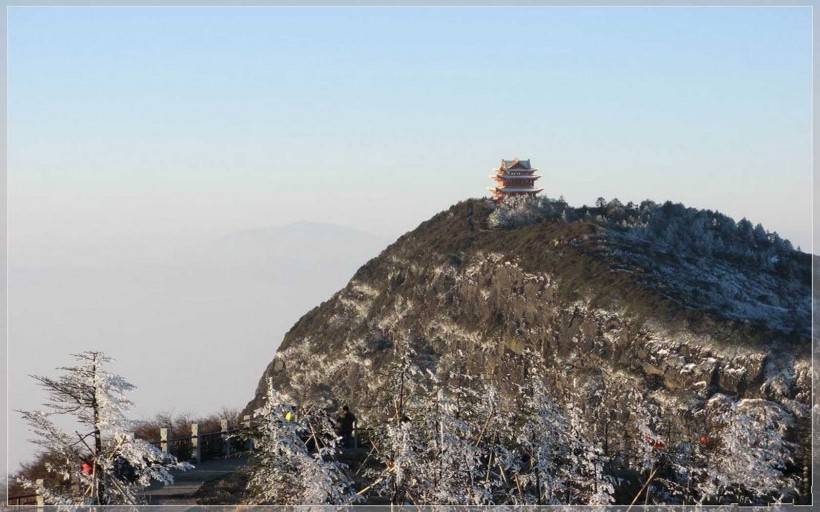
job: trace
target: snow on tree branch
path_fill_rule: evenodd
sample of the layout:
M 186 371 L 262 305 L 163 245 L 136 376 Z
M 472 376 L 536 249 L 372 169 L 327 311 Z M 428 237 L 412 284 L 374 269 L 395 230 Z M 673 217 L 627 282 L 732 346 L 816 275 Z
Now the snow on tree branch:
M 126 394 L 135 388 L 122 377 L 106 370 L 112 360 L 100 352 L 91 351 L 73 355 L 77 365 L 59 368 L 62 372 L 57 378 L 32 376 L 48 393 L 47 411 L 19 411 L 35 437 L 32 441 L 52 455 L 51 459 L 59 462 L 47 464 L 46 469 L 66 484 L 55 488 L 46 488 L 23 478 L 19 482 L 25 487 L 35 489 L 43 496 L 46 503 L 60 506 L 79 505 L 134 505 L 141 502 L 140 491 L 154 481 L 169 483 L 174 480 L 170 470 L 184 470 L 193 467 L 163 453 L 145 441 L 134 438 L 129 429 L 130 425 L 125 414 L 132 404 Z M 51 419 L 57 416 L 69 416 L 84 428 L 84 432 L 67 433 L 61 430 Z

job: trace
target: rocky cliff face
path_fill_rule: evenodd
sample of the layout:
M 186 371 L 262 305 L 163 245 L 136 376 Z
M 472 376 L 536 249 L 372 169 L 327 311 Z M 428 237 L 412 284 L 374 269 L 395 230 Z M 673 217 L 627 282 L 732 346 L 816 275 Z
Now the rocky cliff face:
M 589 430 L 609 455 L 638 450 L 643 441 L 630 419 L 639 411 L 650 411 L 657 430 L 669 445 L 717 439 L 725 426 L 712 420 L 708 409 L 717 402 L 743 405 L 761 412 L 774 410 L 791 448 L 784 466 L 789 474 L 799 475 L 808 452 L 811 377 L 810 342 L 810 256 L 789 250 L 765 256 L 772 265 L 757 265 L 755 260 L 673 250 L 635 228 L 612 223 L 604 209 L 534 219 L 515 227 L 489 229 L 493 206 L 480 199 L 458 203 L 402 237 L 357 271 L 346 287 L 301 318 L 288 333 L 264 374 L 249 410 L 260 401 L 267 378 L 296 401 L 320 401 L 334 407 L 347 402 L 365 425 L 378 423 L 391 414 L 392 397 L 385 383 L 385 373 L 401 344 L 412 344 L 419 353 L 420 364 L 444 380 L 454 370 L 494 381 L 502 391 L 511 394 L 526 372 L 529 352 L 540 352 L 547 362 L 551 390 L 557 403 L 572 403 L 583 409 Z

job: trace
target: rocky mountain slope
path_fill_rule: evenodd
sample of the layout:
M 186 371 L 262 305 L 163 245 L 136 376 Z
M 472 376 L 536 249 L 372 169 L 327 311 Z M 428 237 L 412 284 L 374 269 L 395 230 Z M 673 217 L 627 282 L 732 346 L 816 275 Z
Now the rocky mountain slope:
M 387 374 L 401 346 L 413 345 L 420 365 L 444 380 L 457 373 L 495 382 L 514 415 L 516 386 L 526 376 L 530 354 L 539 352 L 546 362 L 550 393 L 557 403 L 582 409 L 587 430 L 612 460 L 627 461 L 646 447 L 646 434 L 636 427 L 635 417 L 646 416 L 656 437 L 672 450 L 704 449 L 705 457 L 722 457 L 732 448 L 726 419 L 717 410 L 735 410 L 741 430 L 763 429 L 766 421 L 776 422 L 781 450 L 767 453 L 767 468 L 775 468 L 782 477 L 781 494 L 794 497 L 802 491 L 802 470 L 807 460 L 811 382 L 811 258 L 772 234 L 745 221 L 737 223 L 718 213 L 693 210 L 670 204 L 622 205 L 616 201 L 593 208 L 571 208 L 562 201 L 542 200 L 499 208 L 483 200 L 466 200 L 433 217 L 395 242 L 358 270 L 346 287 L 302 317 L 290 330 L 264 373 L 249 411 L 259 404 L 268 378 L 297 403 L 316 400 L 330 407 L 348 403 L 365 426 L 378 425 L 391 415 L 396 405 Z M 623 496 L 631 496 L 641 479 L 633 472 L 631 482 L 624 483 Z M 681 502 L 670 489 L 658 502 Z

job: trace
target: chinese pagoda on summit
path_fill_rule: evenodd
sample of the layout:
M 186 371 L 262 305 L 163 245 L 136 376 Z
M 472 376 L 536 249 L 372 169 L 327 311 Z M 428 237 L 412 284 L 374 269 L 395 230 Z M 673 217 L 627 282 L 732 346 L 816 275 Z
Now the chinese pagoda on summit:
M 518 160 L 520 159 L 506 160 L 502 159 L 500 167 L 494 170 L 495 174 L 490 176 L 496 183 L 496 185 L 488 188 L 493 194 L 493 199 L 497 202 L 503 201 L 505 197 L 521 195 L 534 196 L 544 189 L 535 189 L 535 181 L 541 176 L 534 173 L 539 169 L 531 168 L 530 160 Z

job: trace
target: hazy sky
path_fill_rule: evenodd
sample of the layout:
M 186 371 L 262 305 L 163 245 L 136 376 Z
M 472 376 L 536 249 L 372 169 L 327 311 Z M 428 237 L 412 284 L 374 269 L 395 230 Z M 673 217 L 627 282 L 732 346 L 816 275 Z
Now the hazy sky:
M 106 8 L 13 7 L 9 14 L 9 156 L 13 230 L 52 231 L 56 223 L 83 223 L 91 234 L 129 229 L 163 232 L 176 229 L 237 228 L 302 218 L 335 221 L 393 236 L 461 198 L 484 195 L 487 171 L 502 157 L 529 157 L 543 172 L 546 192 L 578 204 L 613 195 L 625 200 L 668 199 L 750 218 L 806 247 L 809 242 L 811 12 L 809 7 L 757 8 Z
M 681 202 L 760 222 L 806 249 L 810 246 L 811 155 L 810 136 L 811 11 L 809 7 L 609 8 L 146 8 L 12 7 L 9 11 L 8 107 L 10 280 L 9 307 L 12 365 L 20 376 L 64 363 L 64 352 L 83 341 L 96 346 L 130 323 L 144 330 L 146 359 L 156 347 L 193 345 L 180 321 L 195 318 L 204 333 L 210 322 L 259 322 L 238 330 L 256 339 L 254 348 L 232 362 L 246 384 L 255 381 L 285 330 L 303 312 L 346 281 L 304 283 L 297 311 L 259 313 L 259 294 L 284 293 L 301 285 L 285 281 L 266 289 L 264 261 L 241 279 L 223 277 L 222 304 L 232 304 L 240 315 L 220 320 L 200 304 L 208 297 L 207 285 L 196 289 L 197 300 L 151 301 L 151 296 L 175 297 L 220 267 L 196 263 L 197 248 L 239 231 L 305 220 L 345 225 L 391 240 L 459 199 L 485 195 L 489 171 L 502 158 L 525 157 L 542 170 L 545 192 L 574 204 L 591 203 L 598 197 Z M 126 266 L 135 277 L 128 282 L 137 300 L 119 304 L 115 276 Z M 172 340 L 156 309 L 178 313 Z M 186 267 L 206 269 L 177 280 L 157 277 Z M 253 391 L 249 389 L 232 404 L 200 401 L 196 408 L 243 404 Z M 105 329 L 88 329 L 94 317 L 106 317 Z M 207 352 L 218 359 L 223 348 L 216 344 Z M 66 301 L 84 314 L 67 314 Z M 152 375 L 130 375 L 138 384 Z

